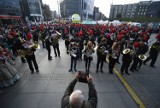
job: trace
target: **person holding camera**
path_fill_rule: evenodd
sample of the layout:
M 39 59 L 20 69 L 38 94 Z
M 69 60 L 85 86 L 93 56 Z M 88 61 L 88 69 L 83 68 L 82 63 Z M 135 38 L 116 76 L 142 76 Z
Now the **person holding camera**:
M 82 76 L 78 73 L 76 76 L 76 78 L 70 83 L 65 91 L 63 98 L 62 96 L 61 104 L 61 108 L 96 108 L 97 106 L 97 93 L 92 81 L 92 77 L 90 76 L 85 76 L 87 77 L 83 80 L 87 80 L 88 85 L 89 89 L 89 93 L 88 100 L 85 100 L 83 94 L 81 90 L 77 90 L 73 91 L 76 83 L 78 82 L 81 77 Z

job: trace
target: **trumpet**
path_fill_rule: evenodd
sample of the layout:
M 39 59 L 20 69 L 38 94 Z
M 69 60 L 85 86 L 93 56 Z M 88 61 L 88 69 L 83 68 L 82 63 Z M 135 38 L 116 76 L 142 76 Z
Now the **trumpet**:
M 143 54 L 139 54 L 141 55 L 138 55 L 138 58 L 142 60 L 146 60 L 147 56 Z

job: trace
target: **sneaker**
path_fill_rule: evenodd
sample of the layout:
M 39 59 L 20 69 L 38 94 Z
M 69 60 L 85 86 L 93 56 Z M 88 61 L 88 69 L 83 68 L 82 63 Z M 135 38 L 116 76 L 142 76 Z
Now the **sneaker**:
M 31 71 L 31 74 L 35 73 L 33 72 L 35 71 Z
M 40 70 L 36 70 L 37 74 L 39 71 Z
M 76 71 L 77 71 L 77 69 L 73 69 Z

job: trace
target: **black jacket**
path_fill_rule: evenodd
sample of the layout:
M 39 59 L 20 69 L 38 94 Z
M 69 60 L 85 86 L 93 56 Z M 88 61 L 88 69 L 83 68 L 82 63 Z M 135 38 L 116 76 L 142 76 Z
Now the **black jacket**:
M 82 108 L 96 108 L 97 106 L 97 93 L 93 84 L 92 83 L 88 83 L 89 89 L 89 96 L 87 97 L 89 97 L 87 101 L 86 99 L 83 103 Z M 76 83 L 77 81 L 77 79 L 74 79 L 69 85 L 65 91 L 63 98 L 62 96 L 61 104 L 61 108 L 70 108 L 69 102 L 69 98 L 73 91 Z

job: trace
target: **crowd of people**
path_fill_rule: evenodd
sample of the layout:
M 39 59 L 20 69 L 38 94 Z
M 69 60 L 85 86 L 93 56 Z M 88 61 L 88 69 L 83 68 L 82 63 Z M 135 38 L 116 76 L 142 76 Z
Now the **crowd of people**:
M 26 63 L 27 62 L 32 74 L 33 74 L 35 69 L 39 73 L 39 68 L 36 60 L 36 56 L 34 53 L 39 43 L 41 40 L 43 48 L 46 48 L 48 53 L 48 60 L 52 60 L 51 51 L 51 45 L 54 51 L 55 57 L 60 57 L 61 55 L 59 47 L 59 40 L 61 37 L 64 41 L 66 49 L 66 53 L 71 56 L 71 62 L 69 72 L 77 71 L 77 60 L 85 60 L 85 69 L 87 74 L 91 73 L 90 72 L 90 67 L 94 58 L 92 54 L 96 52 L 97 56 L 97 64 L 95 72 L 97 73 L 99 72 L 104 73 L 103 67 L 104 62 L 107 62 L 107 57 L 109 61 L 108 66 L 108 72 L 113 75 L 113 69 L 116 63 L 120 63 L 120 55 L 122 55 L 122 63 L 120 71 L 122 75 L 125 73 L 130 76 L 128 69 L 132 72 L 137 71 L 141 68 L 142 64 L 146 64 L 150 60 L 152 60 L 150 64 L 151 67 L 155 67 L 155 63 L 158 56 L 158 53 L 160 49 L 160 34 L 157 35 L 156 38 L 157 41 L 149 48 L 148 44 L 152 32 L 151 28 L 142 28 L 125 24 L 117 25 L 119 26 L 107 25 L 93 25 L 71 24 L 61 24 L 55 23 L 57 24 L 46 24 L 34 25 L 30 26 L 24 25 L 9 26 L 5 25 L 2 27 L 0 27 L 0 86 L 1 88 L 10 86 L 11 85 L 18 80 L 19 80 L 19 76 L 16 69 L 14 65 L 15 65 L 14 61 L 18 55 L 19 57 L 20 55 L 22 63 Z M 149 51 L 150 56 L 146 58 L 145 54 Z M 100 65 L 100 71 L 98 70 Z

